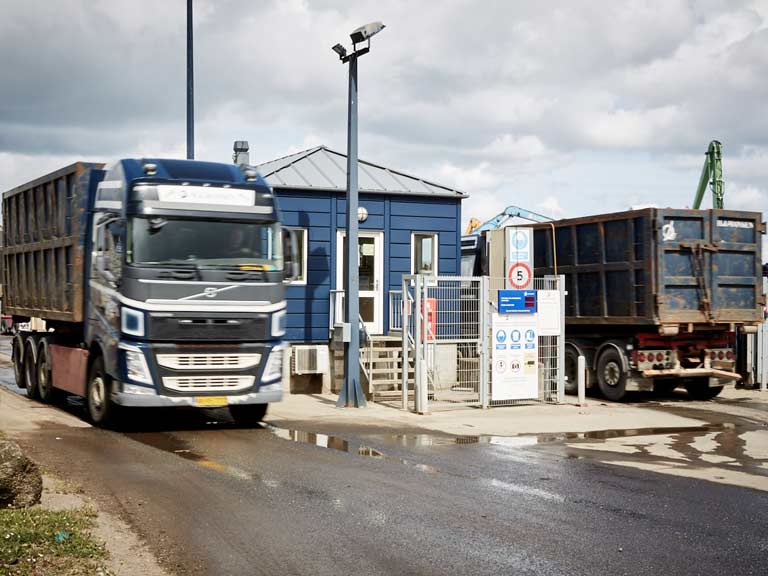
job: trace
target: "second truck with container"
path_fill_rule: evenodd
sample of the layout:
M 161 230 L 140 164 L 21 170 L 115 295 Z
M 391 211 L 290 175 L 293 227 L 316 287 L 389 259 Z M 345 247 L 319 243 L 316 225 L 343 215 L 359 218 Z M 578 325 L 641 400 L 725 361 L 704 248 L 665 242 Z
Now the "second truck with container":
M 88 417 L 97 425 L 112 425 L 118 412 L 130 407 L 227 407 L 236 421 L 257 422 L 265 415 L 267 404 L 282 399 L 286 303 L 283 283 L 293 271 L 291 237 L 281 230 L 274 194 L 264 180 L 251 168 L 207 162 L 159 159 L 123 159 L 107 167 L 97 164 L 75 163 L 3 194 L 4 309 L 17 323 L 37 318 L 44 320 L 44 329 L 21 331 L 13 337 L 13 363 L 18 385 L 30 396 L 48 402 L 63 392 L 85 396 Z
M 764 296 L 761 287 L 761 243 L 765 228 L 760 213 L 728 210 L 702 210 L 658 208 L 636 210 L 534 224 L 534 276 L 564 275 L 565 279 L 565 360 L 566 390 L 576 392 L 578 356 L 585 356 L 589 382 L 610 400 L 621 400 L 629 390 L 653 390 L 668 391 L 682 385 L 697 400 L 717 396 L 725 385 L 743 378 L 736 370 L 736 334 L 755 332 L 763 317 Z M 462 239 L 462 267 L 465 273 L 505 277 L 503 247 L 500 258 L 498 243 L 505 243 L 504 229 Z

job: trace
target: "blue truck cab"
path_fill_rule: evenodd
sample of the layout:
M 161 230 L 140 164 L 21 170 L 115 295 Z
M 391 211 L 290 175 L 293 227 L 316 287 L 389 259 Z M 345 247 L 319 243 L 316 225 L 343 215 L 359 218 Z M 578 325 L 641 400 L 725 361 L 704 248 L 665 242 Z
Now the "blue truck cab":
M 34 316 L 46 321 L 45 329 L 20 333 L 14 339 L 14 362 L 19 382 L 31 396 L 48 401 L 58 389 L 85 396 L 89 419 L 98 425 L 111 425 L 123 407 L 228 407 L 234 420 L 258 423 L 264 415 L 268 403 L 281 400 L 283 392 L 283 367 L 286 308 L 284 282 L 292 275 L 292 239 L 282 231 L 274 195 L 268 185 L 252 168 L 200 161 L 143 158 L 120 160 L 109 166 L 85 165 L 71 186 L 70 202 L 49 204 L 72 222 L 65 231 L 73 242 L 67 267 L 40 271 L 49 292 L 62 292 L 47 310 L 21 290 L 28 284 L 13 277 L 28 275 L 6 250 L 6 283 L 10 288 L 12 314 L 19 321 Z M 30 260 L 36 266 L 59 258 L 42 234 L 27 250 L 40 252 Z

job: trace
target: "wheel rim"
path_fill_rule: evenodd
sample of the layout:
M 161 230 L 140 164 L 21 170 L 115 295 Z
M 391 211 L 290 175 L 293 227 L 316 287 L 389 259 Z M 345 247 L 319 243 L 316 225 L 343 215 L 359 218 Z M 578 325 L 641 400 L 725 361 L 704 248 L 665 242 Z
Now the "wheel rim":
M 105 390 L 106 388 L 104 380 L 101 376 L 97 376 L 92 380 L 89 392 L 89 403 L 92 415 L 100 417 L 103 412 L 105 403 Z
M 609 386 L 614 387 L 618 385 L 621 378 L 621 369 L 619 365 L 614 361 L 610 361 L 606 363 L 603 372 L 604 382 Z
M 39 366 L 38 371 L 38 389 L 42 396 L 47 396 L 49 389 L 48 366 L 46 360 L 42 360 Z

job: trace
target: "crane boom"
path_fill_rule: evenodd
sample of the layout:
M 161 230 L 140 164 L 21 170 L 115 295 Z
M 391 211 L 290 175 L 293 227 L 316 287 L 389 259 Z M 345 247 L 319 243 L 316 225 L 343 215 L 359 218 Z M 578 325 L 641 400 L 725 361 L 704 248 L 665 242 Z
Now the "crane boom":
M 478 220 L 474 219 L 470 220 L 470 225 L 467 230 L 467 234 L 479 234 L 485 231 L 497 229 L 502 227 L 506 221 L 514 217 L 519 217 L 534 222 L 547 222 L 553 220 L 548 217 L 511 204 L 503 211 L 484 223 L 480 224 Z
M 699 210 L 708 184 L 711 188 L 713 196 L 713 209 L 724 209 L 724 186 L 722 164 L 722 145 L 719 141 L 713 140 L 709 145 L 708 149 L 705 155 L 705 159 L 694 202 L 692 207 Z

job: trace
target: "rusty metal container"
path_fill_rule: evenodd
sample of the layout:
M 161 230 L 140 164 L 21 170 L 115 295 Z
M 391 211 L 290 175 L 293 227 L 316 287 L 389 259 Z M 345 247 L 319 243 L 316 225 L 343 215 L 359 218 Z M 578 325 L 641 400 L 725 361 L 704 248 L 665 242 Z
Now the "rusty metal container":
M 762 320 L 763 296 L 761 292 L 761 234 L 766 230 L 760 213 L 724 210 L 688 210 L 648 208 L 639 210 L 562 220 L 535 226 L 535 275 L 564 274 L 566 278 L 566 322 L 570 325 L 688 325 L 706 326 L 743 324 L 754 325 Z
M 88 212 L 95 189 L 94 172 L 101 174 L 102 165 L 78 162 L 3 193 L 3 307 L 6 314 L 69 322 L 84 322 L 84 300 L 87 284 L 85 280 L 89 226 Z

